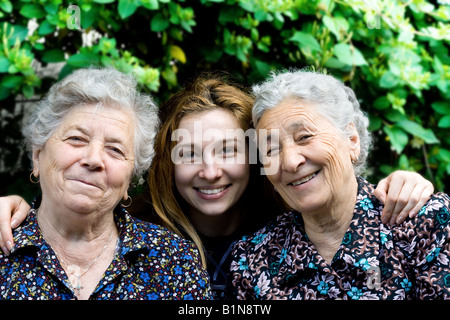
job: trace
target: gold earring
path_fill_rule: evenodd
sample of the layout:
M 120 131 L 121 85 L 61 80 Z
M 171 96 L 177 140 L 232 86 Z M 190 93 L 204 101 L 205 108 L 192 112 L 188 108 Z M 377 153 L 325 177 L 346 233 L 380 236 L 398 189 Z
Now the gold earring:
M 128 208 L 132 203 L 132 198 L 128 196 L 127 201 L 129 199 L 130 200 L 128 204 L 125 204 L 121 203 L 121 206 L 125 208 Z
M 352 164 L 356 164 L 359 160 L 359 158 L 360 157 L 356 156 L 356 160 L 352 160 L 352 162 L 351 160 Z
M 29 178 L 32 183 L 34 184 L 38 184 L 40 181 L 39 176 L 37 177 L 37 181 L 33 180 L 34 175 L 34 171 L 32 171 Z

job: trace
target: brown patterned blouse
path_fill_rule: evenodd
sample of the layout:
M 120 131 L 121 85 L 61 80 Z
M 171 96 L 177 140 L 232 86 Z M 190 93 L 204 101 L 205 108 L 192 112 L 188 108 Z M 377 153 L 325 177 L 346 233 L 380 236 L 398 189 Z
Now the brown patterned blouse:
M 240 299 L 355 299 L 450 299 L 450 199 L 448 195 L 441 193 L 434 194 L 417 216 L 401 224 L 392 227 L 382 224 L 380 217 L 383 206 L 373 195 L 374 187 L 362 178 L 358 178 L 359 189 L 353 219 L 330 266 L 321 256 L 306 235 L 302 218 L 300 213 L 293 211 L 281 215 L 274 221 L 253 235 L 238 242 L 234 248 L 231 269 L 236 297 Z

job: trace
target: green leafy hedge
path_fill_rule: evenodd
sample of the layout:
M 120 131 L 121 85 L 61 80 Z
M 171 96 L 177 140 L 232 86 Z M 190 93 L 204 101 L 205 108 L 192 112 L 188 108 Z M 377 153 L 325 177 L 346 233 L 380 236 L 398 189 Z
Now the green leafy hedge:
M 68 2 L 60 0 L 0 0 L 0 90 L 1 120 L 0 162 L 3 166 L 2 177 L 16 177 L 12 181 L 28 178 L 29 162 L 20 150 L 20 127 L 24 111 L 20 101 L 39 99 L 56 79 L 47 77 L 37 77 L 36 64 L 63 63 L 59 78 L 75 69 L 92 65 L 113 66 L 122 71 L 134 74 L 142 88 L 162 101 L 179 88 L 182 83 L 204 69 L 226 70 L 247 86 L 265 78 L 270 71 L 282 68 L 311 66 L 321 68 L 340 78 L 353 88 L 371 119 L 371 128 L 377 139 L 370 166 L 374 181 L 396 169 L 418 171 L 434 182 L 438 190 L 444 190 L 450 174 L 450 60 L 449 53 L 450 31 L 450 6 L 448 0 L 441 0 L 434 4 L 424 0 L 383 1 L 350 0 L 346 1 L 318 0 L 195 0 L 188 1 L 148 0 L 85 0 Z M 19 183 L 0 188 L 0 194 L 22 191 Z M 85 38 L 93 30 L 102 36 L 89 44 Z

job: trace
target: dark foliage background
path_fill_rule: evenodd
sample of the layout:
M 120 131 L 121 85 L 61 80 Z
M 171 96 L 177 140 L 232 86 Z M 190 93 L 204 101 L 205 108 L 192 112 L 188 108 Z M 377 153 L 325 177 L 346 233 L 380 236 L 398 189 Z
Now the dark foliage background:
M 264 79 L 270 71 L 293 67 L 300 68 L 308 66 L 326 70 L 353 88 L 371 119 L 371 129 L 376 139 L 367 175 L 374 183 L 396 169 L 417 171 L 433 182 L 437 190 L 444 191 L 450 182 L 450 58 L 448 53 L 450 37 L 450 7 L 448 1 L 401 1 L 265 0 L 194 0 L 190 1 L 146 0 L 84 0 L 78 1 L 46 0 L 0 0 L 0 195 L 18 193 L 30 200 L 38 189 L 29 181 L 30 161 L 21 144 L 21 128 L 30 111 L 53 83 L 75 69 L 92 65 L 111 66 L 135 76 L 143 90 L 151 93 L 159 103 L 164 101 L 185 82 L 203 70 L 225 70 L 239 82 L 247 86 Z

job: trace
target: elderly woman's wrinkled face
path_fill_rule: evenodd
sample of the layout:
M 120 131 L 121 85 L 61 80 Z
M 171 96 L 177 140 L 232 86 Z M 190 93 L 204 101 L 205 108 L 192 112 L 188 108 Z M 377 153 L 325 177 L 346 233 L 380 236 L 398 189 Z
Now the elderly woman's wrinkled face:
M 265 112 L 257 125 L 257 129 L 267 129 L 267 139 L 270 143 L 262 155 L 265 168 L 279 168 L 267 173 L 269 179 L 289 206 L 300 212 L 313 212 L 324 208 L 339 199 L 340 194 L 349 184 L 350 179 L 355 179 L 354 173 L 351 161 L 359 152 L 359 138 L 355 129 L 353 136 L 349 138 L 343 135 L 328 119 L 317 112 L 317 108 L 313 105 L 309 105 L 297 100 L 289 99 L 283 101 L 274 108 Z M 259 139 L 265 137 L 258 131 Z M 354 129 L 353 124 L 350 129 Z
M 94 105 L 76 106 L 66 115 L 58 128 L 51 136 L 42 150 L 33 150 L 33 160 L 35 171 L 38 170 L 43 197 L 42 202 L 47 201 L 54 205 L 63 205 L 74 211 L 88 213 L 100 209 L 113 209 L 122 198 L 127 196 L 127 191 L 131 178 L 134 165 L 134 116 L 131 112 L 116 108 L 108 107 L 98 107 Z

